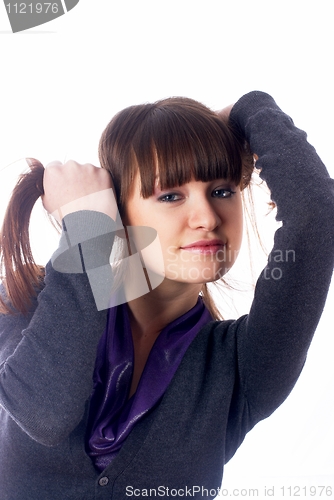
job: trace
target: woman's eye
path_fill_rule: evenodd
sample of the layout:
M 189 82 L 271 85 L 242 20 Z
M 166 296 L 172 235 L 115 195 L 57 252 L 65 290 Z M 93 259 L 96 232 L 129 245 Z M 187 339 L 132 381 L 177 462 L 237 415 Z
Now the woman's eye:
M 158 201 L 161 202 L 172 202 L 177 201 L 182 198 L 179 195 L 175 193 L 168 193 L 158 198 Z
M 223 188 L 219 189 L 215 189 L 212 194 L 212 196 L 220 198 L 229 198 L 233 196 L 236 192 L 231 189 L 228 189 Z

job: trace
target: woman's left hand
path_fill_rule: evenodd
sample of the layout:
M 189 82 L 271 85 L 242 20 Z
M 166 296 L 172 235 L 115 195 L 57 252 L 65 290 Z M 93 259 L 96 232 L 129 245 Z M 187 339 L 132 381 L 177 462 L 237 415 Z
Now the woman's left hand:
M 223 121 L 227 123 L 229 119 L 230 113 L 234 105 L 235 104 L 231 104 L 221 110 L 216 112 L 218 115 Z

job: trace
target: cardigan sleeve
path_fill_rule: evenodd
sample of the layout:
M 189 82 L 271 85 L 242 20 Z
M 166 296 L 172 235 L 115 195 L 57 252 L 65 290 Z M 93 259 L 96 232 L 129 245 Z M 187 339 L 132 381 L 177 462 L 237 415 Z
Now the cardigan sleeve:
M 87 275 L 81 264 L 80 241 L 84 241 L 91 249 L 94 247 L 95 264 L 91 256 L 90 267 L 105 265 L 108 261 L 114 237 L 114 221 L 107 216 L 97 212 L 82 211 L 65 216 L 65 223 L 59 249 L 54 255 L 52 261 L 59 266 L 58 272 L 49 262 L 46 267 L 45 286 L 39 294 L 36 309 L 25 318 L 21 315 L 0 315 L 0 406 L 31 438 L 45 445 L 52 446 L 65 439 L 81 420 L 85 409 L 85 404 L 92 391 L 92 378 L 98 342 L 105 328 L 107 310 L 98 311 Z M 76 228 L 71 237 L 66 230 L 66 224 Z M 78 228 L 82 227 L 81 236 Z M 60 260 L 67 253 L 67 257 Z
M 253 152 L 258 155 L 257 166 L 261 171 L 261 177 L 267 182 L 273 200 L 277 206 L 277 220 L 282 221 L 282 225 L 275 234 L 274 245 L 265 268 L 258 279 L 250 313 L 241 320 L 237 331 L 238 353 L 241 383 L 246 397 L 251 407 L 263 417 L 267 416 L 279 406 L 290 392 L 298 377 L 306 359 L 306 354 L 322 312 L 333 272 L 334 256 L 334 183 L 315 150 L 307 141 L 306 134 L 294 126 L 290 117 L 285 115 L 269 95 L 261 92 L 252 92 L 239 100 L 232 109 L 231 120 L 239 129 L 249 143 Z

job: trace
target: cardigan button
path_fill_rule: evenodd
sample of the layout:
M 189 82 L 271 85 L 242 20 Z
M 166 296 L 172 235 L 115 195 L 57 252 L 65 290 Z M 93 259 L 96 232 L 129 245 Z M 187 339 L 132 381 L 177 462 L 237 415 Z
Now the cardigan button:
M 109 481 L 108 477 L 104 477 L 100 478 L 98 482 L 100 486 L 106 486 L 109 482 Z

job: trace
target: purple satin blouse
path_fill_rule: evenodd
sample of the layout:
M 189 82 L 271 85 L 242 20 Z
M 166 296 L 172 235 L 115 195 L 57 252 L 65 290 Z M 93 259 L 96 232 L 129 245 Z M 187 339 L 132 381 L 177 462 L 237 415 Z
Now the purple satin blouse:
M 134 358 L 133 343 L 127 304 L 122 304 L 109 310 L 108 319 L 106 329 L 99 343 L 94 374 L 94 387 L 91 401 L 88 430 L 87 451 L 95 466 L 101 471 L 106 468 L 116 455 L 137 421 L 156 405 L 162 397 L 175 373 L 188 347 L 202 327 L 213 319 L 204 304 L 200 296 L 196 305 L 189 311 L 169 324 L 161 331 L 154 344 L 149 355 L 135 394 L 128 400 L 128 395 L 131 387 Z

